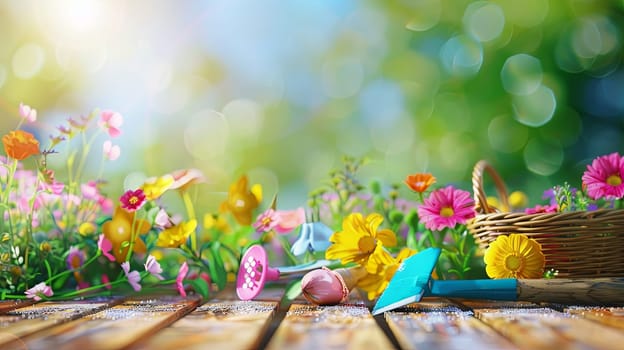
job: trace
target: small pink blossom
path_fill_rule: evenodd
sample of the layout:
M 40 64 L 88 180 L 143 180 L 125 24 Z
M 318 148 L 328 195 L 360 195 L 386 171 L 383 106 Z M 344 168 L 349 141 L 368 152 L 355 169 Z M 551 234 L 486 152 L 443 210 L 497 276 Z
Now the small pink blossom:
M 302 224 L 306 221 L 305 212 L 304 208 L 301 207 L 294 210 L 286 211 L 276 211 L 277 222 L 274 228 L 277 233 L 283 234 L 291 232 L 294 229 Z
M 129 190 L 124 193 L 120 198 L 121 206 L 122 208 L 132 212 L 137 210 L 137 209 L 141 208 L 146 201 L 146 197 L 143 189 L 138 189 L 136 190 Z
M 106 258 L 110 261 L 115 261 L 115 257 L 110 253 L 112 249 L 112 242 L 107 239 L 104 234 L 100 234 L 98 242 L 98 248 Z
M 264 212 L 259 215 L 256 220 L 253 224 L 253 226 L 257 232 L 261 233 L 262 232 L 267 232 L 272 230 L 277 224 L 278 217 L 274 209 L 270 208 Z
M 42 300 L 42 296 L 49 297 L 53 296 L 53 291 L 51 287 L 46 285 L 45 282 L 42 282 L 25 291 L 26 297 L 29 298 L 36 300 L 34 301 L 38 301 Z
M 129 262 L 125 261 L 127 262 L 122 263 L 121 266 L 128 281 L 135 291 L 137 292 L 141 290 L 141 286 L 139 282 L 140 282 L 141 278 L 139 272 L 135 270 L 136 271 L 130 271 L 130 266 Z
M 103 151 L 104 157 L 108 160 L 114 161 L 115 160 L 120 156 L 120 147 L 117 145 L 113 145 L 111 141 L 109 140 L 108 140 L 103 143 Z
M 611 154 L 599 157 L 593 160 L 592 164 L 587 166 L 587 170 L 583 174 L 582 179 L 583 185 L 587 192 L 588 196 L 592 199 L 619 199 L 624 197 L 624 158 L 619 155 L 620 154 L 616 152 Z
M 160 265 L 154 256 L 150 255 L 149 255 L 145 264 L 145 269 L 152 275 L 160 280 L 163 280 L 164 278 L 161 274 L 163 271 Z
M 185 261 L 180 267 L 178 274 L 176 278 L 176 286 L 180 295 L 183 297 L 187 296 L 186 292 L 184 288 L 183 281 L 187 274 L 189 269 L 187 264 Z
M 557 204 L 552 204 L 550 205 L 543 205 L 545 206 L 539 205 L 534 206 L 536 207 L 530 208 L 526 208 L 525 211 L 526 214 L 550 213 L 555 213 L 559 210 Z
M 84 198 L 88 200 L 97 200 L 99 195 L 100 195 L 99 192 L 96 181 L 90 181 L 84 184 L 81 184 L 81 191 L 83 198 Z
M 116 137 L 121 134 L 121 130 L 119 129 L 123 123 L 123 119 L 122 115 L 116 112 L 110 111 L 104 111 L 101 113 L 101 117 L 98 123 L 99 126 L 106 131 L 107 131 L 110 137 Z
M 29 106 L 22 103 L 20 103 L 19 108 L 19 112 L 20 116 L 29 122 L 35 122 L 37 118 L 37 110 Z
M 110 285 L 110 280 L 107 274 L 103 274 L 101 277 L 101 281 L 105 288 L 109 290 L 113 289 L 112 288 L 111 283 Z
M 84 252 L 78 248 L 74 246 L 71 246 L 68 255 L 66 259 L 67 267 L 70 270 L 75 270 L 81 267 L 85 261 L 86 257 Z
M 470 193 L 464 190 L 456 189 L 452 186 L 446 186 L 448 187 L 436 190 L 430 193 L 429 197 L 424 200 L 423 204 L 418 207 L 418 214 L 427 229 L 434 230 L 440 230 L 446 228 L 452 228 L 459 224 L 464 224 L 476 215 L 474 208 L 474 202 L 471 198 Z
M 206 178 L 200 170 L 191 168 L 193 169 L 187 169 L 177 170 L 171 173 L 174 179 L 173 183 L 170 187 L 170 189 L 178 189 L 182 191 L 186 190 L 190 186 L 197 183 L 202 183 L 206 182 Z
M 154 220 L 154 224 L 158 227 L 164 229 L 170 228 L 182 222 L 182 217 L 177 214 L 171 217 L 165 210 L 161 208 L 156 215 Z

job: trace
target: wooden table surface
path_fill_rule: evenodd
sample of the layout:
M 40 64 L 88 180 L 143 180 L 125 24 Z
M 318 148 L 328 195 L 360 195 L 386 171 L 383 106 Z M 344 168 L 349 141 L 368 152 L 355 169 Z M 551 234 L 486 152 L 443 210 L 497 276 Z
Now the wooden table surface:
M 205 301 L 193 296 L 182 298 L 173 295 L 137 298 L 112 298 L 59 302 L 0 302 L 0 349 L 242 349 L 530 349 L 624 349 L 624 307 L 581 307 L 570 305 L 540 305 L 523 302 L 503 302 L 456 300 L 429 298 L 401 309 L 373 317 L 370 312 L 372 305 L 353 293 L 348 303 L 336 306 L 321 307 L 312 305 L 300 298 L 289 302 L 283 296 L 284 286 L 277 285 L 266 289 L 255 301 L 239 301 L 231 289 L 217 294 L 212 299 Z

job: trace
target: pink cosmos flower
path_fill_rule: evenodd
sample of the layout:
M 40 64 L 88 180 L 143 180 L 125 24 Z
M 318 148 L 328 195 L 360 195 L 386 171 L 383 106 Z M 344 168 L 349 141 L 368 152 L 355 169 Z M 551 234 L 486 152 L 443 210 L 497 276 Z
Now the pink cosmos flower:
M 121 134 L 121 130 L 119 129 L 123 123 L 123 119 L 122 115 L 116 112 L 110 111 L 102 111 L 99 122 L 98 120 L 98 125 L 103 129 L 108 132 L 110 137 L 116 137 Z
M 112 249 L 112 242 L 111 242 L 106 238 L 104 234 L 100 234 L 98 242 L 98 249 L 102 251 L 102 253 L 110 262 L 115 261 L 115 257 L 110 253 Z
M 543 205 L 545 206 L 539 205 L 534 206 L 536 207 L 530 208 L 526 208 L 525 211 L 526 214 L 550 213 L 556 213 L 558 210 L 558 205 L 556 204 L 551 204 L 549 205 Z
M 120 197 L 121 207 L 126 210 L 131 212 L 135 211 L 140 208 L 146 201 L 146 197 L 144 192 L 141 188 L 136 190 L 128 190 Z
M 145 266 L 146 271 L 147 271 L 155 277 L 159 279 L 159 280 L 163 280 L 164 278 L 161 274 L 163 271 L 160 265 L 154 256 L 150 255 L 149 255 L 146 262 L 144 266 Z
M 277 224 L 278 217 L 274 209 L 270 208 L 264 212 L 259 215 L 256 220 L 252 225 L 258 233 L 271 231 Z
M 274 226 L 275 231 L 281 234 L 289 233 L 294 229 L 302 224 L 306 221 L 305 212 L 304 208 L 301 207 L 294 210 L 286 211 L 276 211 L 277 223 L 275 227 Z
M 178 274 L 176 278 L 176 286 L 180 295 L 183 297 L 187 296 L 186 292 L 184 288 L 183 281 L 187 274 L 189 269 L 187 264 L 185 261 L 181 266 L 179 270 Z
M 616 152 L 611 154 L 599 157 L 593 160 L 592 164 L 587 166 L 587 170 L 583 174 L 582 179 L 583 185 L 586 190 L 589 197 L 593 199 L 598 199 L 602 198 L 609 199 L 618 199 L 624 197 L 624 158 L 619 155 L 620 154 Z
M 452 185 L 447 187 L 433 191 L 418 209 L 418 214 L 425 226 L 431 230 L 440 230 L 444 228 L 452 228 L 458 224 L 464 224 L 476 215 L 474 208 L 474 202 L 471 198 L 469 192 L 454 188 Z
M 120 147 L 117 145 L 113 145 L 111 141 L 109 140 L 108 140 L 103 143 L 103 151 L 104 157 L 108 160 L 114 161 L 115 160 L 120 156 Z
M 42 282 L 25 291 L 26 297 L 29 298 L 33 299 L 36 301 L 40 301 L 42 298 L 42 296 L 50 297 L 54 294 L 52 289 L 51 287 L 46 285 L 45 282 Z
M 37 110 L 29 106 L 22 103 L 20 103 L 19 108 L 19 112 L 20 116 L 29 122 L 35 122 L 37 118 Z
M 129 262 L 125 261 L 127 262 L 122 263 L 121 266 L 128 281 L 135 291 L 137 292 L 141 290 L 141 286 L 139 282 L 140 282 L 141 278 L 139 272 L 135 270 L 136 271 L 130 271 L 130 266 Z

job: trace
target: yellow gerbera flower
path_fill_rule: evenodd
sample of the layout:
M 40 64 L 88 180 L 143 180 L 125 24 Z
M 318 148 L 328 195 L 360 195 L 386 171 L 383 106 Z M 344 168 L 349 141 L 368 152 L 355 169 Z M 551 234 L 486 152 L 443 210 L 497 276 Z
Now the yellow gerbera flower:
M 367 273 L 369 274 L 358 281 L 357 286 L 358 287 L 367 292 L 367 296 L 370 301 L 381 295 L 388 285 L 390 281 L 403 261 L 416 253 L 416 251 L 408 248 L 403 248 L 394 259 L 386 250 L 381 249 L 379 253 L 374 254 L 369 260 L 366 266 Z
M 159 234 L 156 246 L 170 248 L 176 248 L 180 246 L 186 242 L 188 238 L 195 230 L 197 226 L 197 221 L 193 219 L 187 222 L 182 223 L 164 230 Z
M 333 244 L 326 250 L 326 259 L 339 259 L 343 263 L 355 262 L 363 265 L 374 252 L 384 246 L 391 247 L 396 245 L 397 241 L 395 233 L 388 229 L 382 229 L 378 230 L 378 228 L 383 221 L 383 217 L 379 214 L 373 213 L 364 218 L 361 213 L 352 213 L 343 220 L 342 227 L 342 231 L 335 232 L 329 239 Z
M 545 257 L 541 250 L 541 246 L 537 241 L 522 234 L 510 234 L 509 236 L 503 235 L 498 236 L 496 240 L 490 244 L 485 253 L 484 259 L 486 266 L 486 272 L 489 277 L 494 278 L 540 278 L 544 275 Z
M 153 177 L 146 179 L 142 187 L 141 188 L 143 191 L 147 200 L 149 201 L 154 200 L 158 198 L 173 185 L 175 180 L 173 176 L 169 174 L 159 177 Z
M 242 175 L 239 180 L 231 185 L 229 191 L 227 199 L 220 205 L 219 212 L 231 212 L 237 222 L 242 225 L 250 225 L 252 221 L 253 211 L 258 207 L 261 200 L 261 187 L 258 185 L 254 185 L 250 191 L 248 188 L 248 179 L 246 175 Z

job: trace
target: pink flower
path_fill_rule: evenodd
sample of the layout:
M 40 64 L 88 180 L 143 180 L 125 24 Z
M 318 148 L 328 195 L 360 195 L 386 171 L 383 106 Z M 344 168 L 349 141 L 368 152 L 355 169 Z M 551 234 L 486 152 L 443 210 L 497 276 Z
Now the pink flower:
M 100 249 L 101 250 L 103 255 L 110 261 L 115 261 L 115 257 L 110 253 L 112 249 L 112 242 L 111 242 L 106 238 L 104 234 L 100 234 L 98 242 L 98 249 Z
M 85 253 L 73 245 L 72 247 L 70 247 L 68 255 L 66 259 L 67 264 L 67 268 L 70 270 L 74 270 L 80 268 L 83 264 L 85 260 Z
M 22 103 L 20 103 L 19 108 L 19 112 L 20 116 L 29 122 L 35 122 L 37 118 L 37 110 L 29 106 Z
M 97 200 L 100 194 L 97 185 L 96 181 L 90 181 L 85 184 L 81 184 L 81 191 L 83 198 L 87 199 L 88 200 Z
M 122 115 L 116 112 L 110 111 L 102 111 L 100 121 L 98 121 L 98 125 L 103 129 L 108 132 L 110 137 L 118 137 L 121 133 L 120 127 L 123 123 L 123 119 Z
M 433 191 L 418 209 L 418 214 L 425 226 L 431 230 L 440 230 L 444 228 L 452 228 L 458 224 L 465 224 L 467 221 L 475 216 L 474 202 L 470 197 L 470 193 L 462 190 L 456 189 L 452 186 Z
M 159 280 L 163 280 L 164 278 L 161 274 L 163 271 L 160 265 L 154 256 L 150 255 L 149 255 L 146 262 L 144 266 L 145 266 L 146 271 L 147 271 L 155 277 L 159 279 Z
M 141 188 L 136 190 L 128 190 L 120 197 L 121 207 L 131 212 L 135 211 L 141 207 L 146 201 L 146 197 L 144 192 Z
M 51 287 L 46 285 L 45 282 L 42 282 L 25 291 L 26 297 L 29 298 L 33 299 L 36 301 L 40 301 L 42 298 L 42 296 L 49 297 L 53 296 L 53 291 Z
M 304 208 L 300 207 L 300 208 L 294 210 L 286 211 L 276 211 L 277 223 L 275 227 L 274 226 L 275 231 L 281 234 L 289 233 L 294 229 L 302 224 L 306 221 L 305 212 Z
M 256 220 L 253 224 L 253 226 L 256 230 L 256 232 L 267 232 L 272 230 L 277 224 L 277 220 L 278 218 L 274 209 L 270 208 L 264 212 L 259 215 Z
M 125 261 L 127 262 L 122 263 L 121 266 L 127 278 L 129 283 L 133 288 L 137 292 L 141 290 L 141 286 L 139 282 L 140 282 L 141 278 L 139 272 L 135 270 L 136 271 L 130 271 L 130 266 L 129 262 Z
M 183 191 L 193 184 L 206 182 L 206 179 L 201 171 L 197 169 L 185 169 L 181 170 L 177 170 L 171 173 L 174 179 L 174 183 L 170 187 L 170 189 L 178 189 Z
M 109 140 L 108 140 L 103 143 L 103 153 L 105 158 L 112 161 L 116 160 L 120 155 L 120 147 L 117 145 L 113 145 L 111 141 Z
M 602 198 L 609 199 L 618 199 L 624 197 L 624 158 L 619 155 L 620 154 L 616 152 L 611 154 L 599 157 L 593 160 L 592 164 L 588 166 L 582 177 L 583 185 L 586 190 L 589 197 L 593 199 L 598 199 Z
M 113 289 L 112 288 L 111 283 L 110 285 L 110 280 L 107 274 L 103 274 L 101 277 L 101 281 L 105 288 L 109 290 Z
M 178 274 L 176 278 L 176 286 L 180 295 L 183 297 L 187 296 L 186 292 L 184 288 L 183 281 L 187 274 L 189 269 L 187 264 L 185 261 L 181 266 L 179 270 Z
M 536 207 L 530 208 L 526 208 L 525 211 L 526 214 L 550 213 L 554 213 L 558 211 L 558 207 L 556 203 L 551 205 L 543 205 L 545 206 L 539 205 L 534 206 Z

